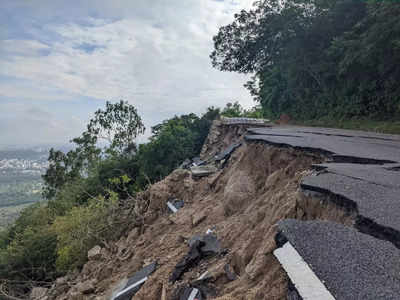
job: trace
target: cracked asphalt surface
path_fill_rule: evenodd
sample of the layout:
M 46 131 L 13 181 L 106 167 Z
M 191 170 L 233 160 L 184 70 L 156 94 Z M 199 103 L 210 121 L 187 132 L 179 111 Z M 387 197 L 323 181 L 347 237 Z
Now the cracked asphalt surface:
M 361 233 L 352 228 L 343 225 L 330 222 L 316 221 L 283 220 L 278 223 L 278 229 L 281 233 L 292 245 L 336 299 L 400 299 L 400 251 L 389 242 L 383 241 Z
M 313 174 L 304 178 L 301 184 L 303 190 L 328 195 L 326 199 L 356 212 L 356 227 L 349 227 L 331 222 L 287 220 L 281 221 L 278 225 L 279 230 L 294 247 L 337 299 L 400 299 L 400 135 L 391 135 L 347 130 L 290 126 L 280 127 L 268 128 L 250 128 L 245 139 L 249 141 L 264 142 L 271 145 L 321 153 L 328 158 L 326 163 L 315 165 Z
M 263 141 L 276 146 L 290 146 L 296 148 L 307 150 L 312 150 L 330 155 L 333 160 L 338 162 L 359 160 L 360 162 L 369 160 L 376 163 L 395 163 L 400 162 L 400 137 L 395 135 L 388 135 L 355 131 L 332 129 L 314 128 L 296 127 L 291 127 L 253 128 L 248 130 L 249 134 L 246 136 L 246 140 Z
M 322 153 L 333 159 L 333 163 L 327 163 L 314 166 L 319 172 L 304 179 L 301 186 L 306 190 L 339 196 L 342 201 L 350 202 L 359 216 L 380 226 L 397 231 L 400 237 L 400 173 L 399 169 L 400 155 L 400 136 L 336 129 L 293 127 L 258 128 L 249 129 L 246 139 L 250 141 L 262 141 L 273 145 L 289 147 Z M 346 157 L 346 163 L 334 163 L 337 157 Z
M 326 173 L 316 176 L 309 176 L 304 179 L 301 185 L 302 189 L 326 193 L 330 193 L 341 196 L 344 201 L 351 201 L 357 204 L 357 213 L 362 216 L 371 220 L 380 225 L 392 228 L 400 232 L 400 189 L 381 185 L 332 173 Z

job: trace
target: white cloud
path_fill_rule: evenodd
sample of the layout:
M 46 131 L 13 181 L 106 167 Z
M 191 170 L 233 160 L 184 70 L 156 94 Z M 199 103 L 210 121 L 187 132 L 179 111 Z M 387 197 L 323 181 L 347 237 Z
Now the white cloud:
M 117 0 L 113 1 L 96 1 L 93 7 L 82 3 L 80 14 L 87 12 L 86 18 L 71 18 L 72 22 L 46 24 L 45 29 L 39 30 L 27 29 L 35 37 L 30 40 L 8 39 L 0 43 L 0 75 L 18 80 L 0 82 L 0 94 L 7 97 L 30 97 L 34 99 L 48 99 L 52 97 L 56 100 L 74 96 L 80 96 L 101 99 L 126 99 L 138 108 L 147 124 L 151 125 L 175 114 L 204 111 L 208 105 L 222 106 L 228 101 L 239 100 L 247 107 L 254 105 L 248 93 L 243 87 L 246 77 L 237 74 L 220 72 L 212 68 L 208 57 L 212 49 L 212 37 L 221 25 L 226 24 L 232 20 L 234 11 L 249 7 L 253 0 L 247 0 L 237 3 L 229 1 L 196 0 L 186 1 L 176 0 L 130 1 Z M 32 14 L 45 15 L 44 9 L 32 8 Z M 19 89 L 21 82 L 28 82 L 23 90 Z M 56 4 L 48 2 L 49 9 L 58 4 L 55 0 Z

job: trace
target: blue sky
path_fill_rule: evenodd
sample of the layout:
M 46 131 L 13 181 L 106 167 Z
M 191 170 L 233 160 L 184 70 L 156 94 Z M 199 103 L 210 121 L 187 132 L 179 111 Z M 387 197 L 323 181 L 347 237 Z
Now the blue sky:
M 238 74 L 220 72 L 212 68 L 208 57 L 212 49 L 212 37 L 220 26 L 232 22 L 233 14 L 243 8 L 249 8 L 253 0 L 151 0 L 83 0 L 77 1 L 40 0 L 2 0 L 0 10 L 0 146 L 15 145 L 63 144 L 81 132 L 93 112 L 104 105 L 106 100 L 116 101 L 120 99 L 127 100 L 137 108 L 148 128 L 173 115 L 192 112 L 201 113 L 209 106 L 222 106 L 229 101 L 238 100 L 247 108 L 254 104 L 242 84 L 248 79 Z

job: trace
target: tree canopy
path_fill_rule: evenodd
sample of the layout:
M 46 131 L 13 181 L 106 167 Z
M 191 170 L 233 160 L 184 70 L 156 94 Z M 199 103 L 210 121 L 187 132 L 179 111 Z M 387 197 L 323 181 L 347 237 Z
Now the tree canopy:
M 324 0 L 265 0 L 255 2 L 252 10 L 239 12 L 232 23 L 222 27 L 214 38 L 214 50 L 210 55 L 213 66 L 223 71 L 230 71 L 253 74 L 253 78 L 245 85 L 268 114 L 273 117 L 286 113 L 298 119 L 310 119 L 329 115 L 333 117 L 363 117 L 388 118 L 400 115 L 399 78 L 399 25 L 398 19 L 400 3 L 393 1 Z
M 43 195 L 48 199 L 53 198 L 58 190 L 67 182 L 71 180 L 86 176 L 94 168 L 102 157 L 106 156 L 111 157 L 136 152 L 136 147 L 135 138 L 140 134 L 144 133 L 145 128 L 141 119 L 137 112 L 136 108 L 125 101 L 122 100 L 116 103 L 106 102 L 106 108 L 97 110 L 94 114 L 94 116 L 88 123 L 86 130 L 78 137 L 72 140 L 76 147 L 65 154 L 64 152 L 51 149 L 49 153 L 49 167 L 43 177 L 45 185 Z M 105 142 L 105 146 L 101 147 L 98 142 Z

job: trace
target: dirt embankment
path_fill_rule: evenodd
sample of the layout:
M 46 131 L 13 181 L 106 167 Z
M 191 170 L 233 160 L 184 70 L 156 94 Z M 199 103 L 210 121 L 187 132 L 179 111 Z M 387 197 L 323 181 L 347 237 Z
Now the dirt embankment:
M 192 179 L 190 171 L 180 169 L 176 170 L 164 180 L 153 185 L 143 195 L 149 206 L 143 226 L 126 233 L 118 242 L 98 251 L 98 255 L 94 255 L 79 274 L 59 279 L 48 294 L 49 299 L 108 299 L 123 278 L 137 271 L 150 262 L 157 261 L 159 267 L 148 279 L 133 299 L 162 299 L 163 288 L 167 299 L 173 299 L 173 294 L 178 286 L 196 279 L 207 269 L 212 275 L 212 284 L 216 291 L 216 296 L 208 298 L 219 299 L 286 299 L 288 281 L 285 273 L 272 253 L 275 248 L 275 223 L 283 218 L 310 219 L 327 219 L 349 224 L 353 222 L 352 216 L 337 207 L 327 207 L 325 202 L 306 196 L 300 191 L 299 184 L 302 177 L 309 173 L 313 163 L 320 163 L 325 159 L 318 155 L 274 147 L 258 143 L 244 144 L 234 152 L 223 169 L 210 176 L 199 179 Z M 187 253 L 189 248 L 186 242 L 195 234 L 203 234 L 209 229 L 213 229 L 227 254 L 203 260 L 184 274 L 183 279 L 173 284 L 168 281 L 175 266 Z M 232 132 L 227 129 L 206 145 L 202 155 L 213 155 L 217 144 L 219 148 L 241 137 L 242 129 Z M 172 198 L 183 199 L 186 205 L 175 214 L 168 214 L 166 202 Z M 227 263 L 237 275 L 236 280 L 229 280 L 224 270 Z

